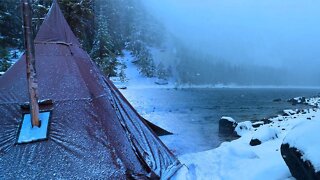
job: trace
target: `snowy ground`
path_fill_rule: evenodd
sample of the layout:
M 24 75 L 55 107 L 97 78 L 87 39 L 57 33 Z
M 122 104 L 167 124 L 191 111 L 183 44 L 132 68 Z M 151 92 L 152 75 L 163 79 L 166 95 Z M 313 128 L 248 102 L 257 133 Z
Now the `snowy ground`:
M 320 109 L 307 109 L 304 113 L 300 112 L 289 116 L 280 116 L 270 119 L 272 123 L 261 126 L 257 128 L 249 128 L 246 132 L 242 132 L 242 137 L 234 141 L 222 143 L 220 147 L 215 149 L 203 152 L 183 155 L 179 157 L 180 161 L 185 164 L 185 168 L 177 173 L 174 179 L 244 179 L 248 180 L 265 179 L 289 179 L 293 178 L 281 155 L 280 150 L 281 145 L 288 133 L 301 125 L 309 128 L 311 123 L 320 123 Z M 250 146 L 249 144 L 250 140 L 256 138 L 262 139 L 262 144 L 257 146 Z M 320 98 L 312 98 L 309 102 L 311 104 L 320 103 Z M 311 156 L 317 153 L 311 153 L 310 160 L 318 163 L 320 157 L 313 157 Z M 316 138 L 311 138 L 310 142 L 314 142 Z M 300 136 L 304 133 L 300 131 Z M 294 111 L 286 111 L 290 113 Z M 297 142 L 301 144 L 301 140 Z M 307 145 L 303 147 L 309 147 Z
M 137 69 L 137 66 L 133 63 L 135 59 L 134 58 L 131 54 L 130 51 L 124 50 L 123 52 L 123 56 L 119 57 L 118 58 L 119 62 L 123 63 L 125 64 L 127 68 L 125 70 L 126 77 L 126 81 L 125 82 L 121 82 L 118 78 L 113 78 L 111 79 L 118 88 L 125 88 L 123 87 L 130 88 L 136 88 L 134 89 L 141 88 L 151 88 L 149 87 L 156 88 L 163 88 L 174 87 L 174 84 L 172 80 L 167 81 L 164 83 L 169 83 L 164 85 L 159 85 L 155 83 L 161 83 L 164 81 L 157 78 L 147 78 L 140 74 Z

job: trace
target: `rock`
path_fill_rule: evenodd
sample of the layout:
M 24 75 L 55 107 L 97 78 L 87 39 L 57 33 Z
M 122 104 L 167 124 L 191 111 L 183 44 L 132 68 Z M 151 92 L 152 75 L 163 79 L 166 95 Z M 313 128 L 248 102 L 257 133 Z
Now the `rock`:
M 269 124 L 273 122 L 269 119 L 267 118 L 263 118 L 265 119 L 260 120 L 264 122 L 264 124 Z M 269 117 L 272 118 L 274 117 Z M 275 117 L 276 117 L 276 116 L 275 115 Z
M 256 146 L 261 144 L 261 141 L 258 139 L 251 139 L 250 144 L 252 146 Z
M 260 120 L 256 121 L 252 121 L 252 126 L 253 128 L 257 128 L 263 125 L 268 124 L 272 124 L 270 123 L 274 122 L 269 119 L 275 118 L 278 116 L 271 116 L 268 118 L 264 118 L 259 121 Z
M 278 138 L 278 131 L 274 128 L 268 125 L 264 125 L 260 127 L 254 133 L 252 138 L 250 142 L 250 145 L 253 146 L 259 145 L 267 141 Z
M 235 129 L 236 134 L 241 137 L 242 136 L 253 129 L 253 127 L 252 122 L 248 121 L 244 121 L 246 122 L 242 122 L 238 123 L 238 124 Z
M 252 122 L 252 126 L 253 128 L 257 128 L 265 124 L 264 123 L 263 121 L 258 121 L 253 123 Z
M 128 88 L 125 86 L 119 86 L 118 89 L 126 90 Z
M 297 112 L 293 110 L 285 110 L 284 109 L 283 114 L 282 116 L 286 116 L 287 117 L 288 116 L 295 115 Z
M 283 100 L 280 98 L 276 99 L 274 99 L 273 102 L 281 102 Z
M 155 82 L 155 84 L 160 85 L 167 85 L 168 83 L 168 81 L 163 79 L 157 79 Z
M 237 134 L 236 135 L 235 129 L 238 124 L 235 120 L 230 117 L 222 117 L 219 121 L 219 134 L 226 136 L 236 136 Z
M 319 156 L 320 142 L 318 135 L 320 127 L 320 121 L 306 121 L 301 123 L 293 128 L 285 137 L 281 146 L 281 153 L 284 160 L 289 168 L 290 172 L 291 172 L 293 177 L 297 179 L 320 179 L 320 160 Z
M 304 97 L 297 97 L 295 98 L 289 99 L 288 102 L 289 102 L 293 105 L 302 104 L 306 104 L 306 98 Z
M 289 144 L 282 144 L 281 147 L 281 152 L 282 156 L 290 171 L 293 177 L 297 179 L 298 180 L 304 180 L 308 179 L 309 180 L 313 180 L 320 179 L 320 172 L 315 172 L 315 170 L 313 166 L 309 160 L 305 161 L 302 159 L 302 155 L 301 151 L 294 147 L 290 147 Z

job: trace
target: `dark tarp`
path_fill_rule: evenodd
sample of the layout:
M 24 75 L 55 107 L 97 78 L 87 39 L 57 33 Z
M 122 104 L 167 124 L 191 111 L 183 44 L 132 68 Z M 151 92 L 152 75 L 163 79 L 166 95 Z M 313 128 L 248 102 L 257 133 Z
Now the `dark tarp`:
M 52 110 L 49 127 L 48 139 L 44 141 L 22 144 L 16 144 L 24 110 L 20 106 L 28 101 L 25 56 L 24 56 L 0 78 L 0 179 L 64 179 L 68 178 L 115 179 L 158 177 L 165 179 L 171 176 L 181 167 L 180 163 L 152 131 L 111 82 L 105 78 L 91 60 L 87 53 L 83 51 L 63 16 L 56 2 L 54 2 L 35 39 L 36 65 L 38 76 L 40 100 L 47 99 L 53 100 L 53 105 L 40 106 L 40 110 Z

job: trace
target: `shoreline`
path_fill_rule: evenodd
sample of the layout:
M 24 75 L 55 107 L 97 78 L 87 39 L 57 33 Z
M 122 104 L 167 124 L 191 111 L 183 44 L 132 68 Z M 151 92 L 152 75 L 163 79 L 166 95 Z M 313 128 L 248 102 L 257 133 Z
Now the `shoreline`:
M 288 179 L 292 178 L 291 174 L 281 155 L 280 150 L 281 144 L 288 133 L 297 126 L 312 120 L 315 121 L 320 117 L 320 108 L 315 106 L 320 104 L 320 97 L 315 97 L 306 99 L 309 105 L 314 107 L 301 110 L 283 110 L 289 114 L 285 115 L 278 115 L 277 117 L 269 118 L 270 123 L 260 125 L 256 128 L 252 127 L 252 122 L 248 121 L 239 123 L 243 128 L 237 132 L 240 138 L 227 142 L 223 142 L 219 147 L 206 151 L 181 155 L 177 158 L 185 165 L 185 168 L 178 172 L 174 179 L 202 178 L 209 177 L 216 179 L 271 179 Z M 261 144 L 250 145 L 255 138 L 261 140 Z

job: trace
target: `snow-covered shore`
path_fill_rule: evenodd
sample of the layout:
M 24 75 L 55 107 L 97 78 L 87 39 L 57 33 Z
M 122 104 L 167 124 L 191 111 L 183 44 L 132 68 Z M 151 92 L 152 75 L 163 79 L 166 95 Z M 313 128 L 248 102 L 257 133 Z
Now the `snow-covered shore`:
M 317 136 L 307 138 L 305 144 L 301 136 L 306 132 L 315 130 L 310 129 L 314 123 L 320 124 L 320 110 L 317 108 L 313 108 L 302 111 L 295 110 L 290 112 L 292 114 L 285 116 L 281 115 L 270 119 L 272 122 L 256 128 L 248 128 L 239 139 L 229 142 L 222 143 L 218 148 L 203 152 L 183 155 L 179 157 L 180 161 L 185 165 L 184 169 L 180 170 L 174 179 L 244 179 L 248 180 L 252 179 L 293 179 L 289 170 L 281 155 L 280 147 L 288 133 L 290 134 L 289 138 L 289 139 L 293 140 L 297 139 L 297 144 L 304 145 L 302 148 L 307 148 L 309 144 L 306 142 L 319 142 Z M 320 159 L 319 157 L 314 157 L 315 153 L 311 152 L 311 154 L 306 154 L 304 158 L 314 163 L 317 169 L 319 165 L 318 163 Z M 250 141 L 257 137 L 263 140 L 261 145 L 254 146 L 250 146 Z M 311 105 L 315 105 L 320 103 L 320 98 L 310 98 L 307 102 Z M 293 135 L 290 132 L 301 126 L 301 127 L 305 126 L 306 128 L 300 128 L 298 135 Z
M 239 123 L 236 129 L 237 133 L 241 136 L 239 139 L 229 142 L 224 142 L 217 148 L 202 152 L 183 154 L 178 157 L 181 162 L 185 165 L 172 179 L 244 179 L 248 180 L 265 179 L 294 179 L 281 155 L 281 144 L 285 141 L 292 141 L 299 146 L 303 146 L 302 149 L 308 146 L 307 142 L 315 142 L 312 138 L 305 142 L 303 138 L 299 138 L 294 135 L 286 136 L 296 129 L 294 127 L 304 126 L 309 129 L 313 122 L 320 125 L 320 110 L 317 108 L 311 108 L 303 111 L 295 110 L 284 110 L 284 114 L 270 119 L 271 123 L 265 124 L 258 127 L 252 125 L 251 121 Z M 127 65 L 126 73 L 128 82 L 118 84 L 129 89 L 123 90 L 124 96 L 129 96 L 129 100 L 139 101 L 135 99 L 136 95 L 130 93 L 130 89 L 159 88 L 177 88 L 175 84 L 169 81 L 168 85 L 159 85 L 155 84 L 156 78 L 146 78 L 142 76 L 132 62 L 133 58 L 129 52 L 124 51 L 124 56 L 118 59 Z M 320 169 L 320 158 L 314 157 L 314 152 L 305 155 L 305 159 L 314 163 L 316 167 Z M 178 88 L 243 88 L 234 86 L 207 86 L 179 86 Z M 320 102 L 320 98 L 310 98 L 305 101 L 311 106 L 319 107 Z M 252 139 L 258 139 L 262 142 L 260 145 L 253 146 L 249 145 Z M 301 135 L 304 131 L 303 129 L 296 132 Z M 240 128 L 242 126 L 247 128 Z

